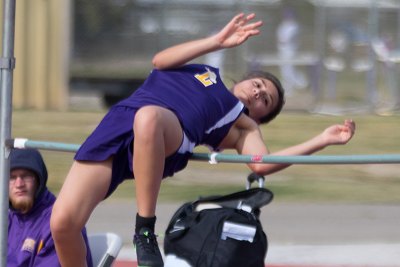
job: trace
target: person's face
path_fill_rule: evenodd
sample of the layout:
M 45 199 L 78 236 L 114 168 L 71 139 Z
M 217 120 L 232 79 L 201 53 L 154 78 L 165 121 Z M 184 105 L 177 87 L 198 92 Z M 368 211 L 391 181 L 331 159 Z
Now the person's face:
M 233 93 L 246 107 L 249 111 L 249 116 L 258 122 L 260 118 L 261 118 L 268 114 L 275 109 L 278 103 L 279 98 L 277 89 L 272 82 L 267 79 L 263 78 L 250 78 L 252 79 L 245 80 L 238 83 L 233 87 Z
M 15 169 L 10 172 L 9 185 L 9 200 L 13 208 L 23 213 L 27 213 L 32 207 L 34 203 L 34 199 L 37 188 L 37 183 L 34 172 L 29 170 L 20 168 L 21 169 Z

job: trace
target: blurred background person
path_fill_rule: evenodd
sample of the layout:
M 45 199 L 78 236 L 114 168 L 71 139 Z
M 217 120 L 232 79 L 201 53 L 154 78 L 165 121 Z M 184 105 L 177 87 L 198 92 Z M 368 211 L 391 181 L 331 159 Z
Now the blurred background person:
M 61 266 L 58 259 L 50 230 L 50 217 L 53 205 L 56 198 L 46 187 L 48 175 L 46 166 L 40 153 L 34 149 L 17 149 L 11 151 L 10 158 L 10 175 L 9 180 L 8 241 L 7 267 L 52 267 Z M 85 229 L 84 228 L 83 234 L 87 247 L 87 255 L 86 257 L 88 266 L 92 266 L 92 260 Z
M 292 94 L 296 89 L 302 89 L 308 86 L 308 82 L 306 76 L 296 68 L 292 61 L 296 58 L 296 54 L 298 53 L 299 45 L 299 41 L 300 27 L 295 15 L 294 11 L 290 8 L 284 8 L 283 15 L 281 23 L 278 26 L 276 34 L 277 40 L 277 44 L 278 54 L 280 58 L 281 62 L 280 67 L 282 83 L 285 90 L 288 95 Z

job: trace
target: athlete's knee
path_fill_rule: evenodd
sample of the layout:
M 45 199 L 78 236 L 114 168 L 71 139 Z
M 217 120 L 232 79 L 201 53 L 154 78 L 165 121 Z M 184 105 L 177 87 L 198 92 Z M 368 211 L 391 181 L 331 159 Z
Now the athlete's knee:
M 135 138 L 142 134 L 145 137 L 149 137 L 155 134 L 159 131 L 162 131 L 163 123 L 162 124 L 164 110 L 158 107 L 152 106 L 144 107 L 137 111 L 135 118 L 133 127 L 135 134 Z
M 78 222 L 71 213 L 65 212 L 65 211 L 61 205 L 57 205 L 57 201 L 53 207 L 53 208 L 50 221 L 50 227 L 53 237 L 56 241 L 62 239 L 70 234 L 76 232 L 80 232 L 82 228 Z
M 145 106 L 137 111 L 135 117 L 135 124 L 146 124 L 146 125 L 150 124 L 154 124 L 162 120 L 163 114 L 166 110 L 162 108 L 155 106 Z

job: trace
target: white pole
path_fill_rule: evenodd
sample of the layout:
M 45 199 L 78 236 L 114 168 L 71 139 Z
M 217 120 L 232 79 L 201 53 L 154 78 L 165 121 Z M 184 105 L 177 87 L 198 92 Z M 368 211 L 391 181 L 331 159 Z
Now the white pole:
M 0 120 L 0 211 L 0 248 L 1 252 L 0 259 L 0 266 L 7 266 L 8 214 L 8 189 L 9 167 L 9 150 L 4 143 L 11 137 L 12 97 L 12 90 L 13 70 L 15 65 L 14 50 L 15 20 L 15 0 L 3 0 L 3 36 L 2 49 L 3 47 L 2 57 L 0 60 L 1 75 Z

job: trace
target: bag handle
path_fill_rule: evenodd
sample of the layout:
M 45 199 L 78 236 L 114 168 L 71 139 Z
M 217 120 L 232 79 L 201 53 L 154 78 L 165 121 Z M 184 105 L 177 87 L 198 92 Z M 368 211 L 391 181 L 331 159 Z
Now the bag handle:
M 268 204 L 272 201 L 273 197 L 273 193 L 269 190 L 265 188 L 250 188 L 252 189 L 236 192 L 228 195 L 220 196 L 213 196 L 202 198 L 192 203 L 195 208 L 198 204 L 211 203 L 219 205 L 225 207 L 234 208 L 238 208 L 241 206 L 249 206 L 252 210 L 259 209 L 264 206 Z

